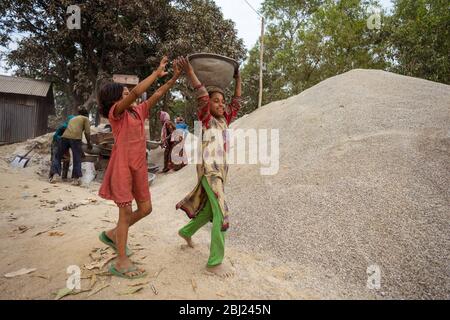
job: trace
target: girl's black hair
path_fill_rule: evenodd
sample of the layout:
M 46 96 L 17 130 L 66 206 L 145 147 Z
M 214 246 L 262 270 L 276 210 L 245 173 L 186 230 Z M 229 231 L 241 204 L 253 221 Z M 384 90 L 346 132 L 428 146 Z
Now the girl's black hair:
M 224 99 L 225 99 L 225 96 L 223 92 L 219 91 L 210 91 L 209 93 L 208 91 L 209 98 L 212 98 L 212 96 L 214 93 L 218 93 L 221 94 Z
M 207 86 L 206 89 L 210 98 L 212 97 L 213 93 L 220 93 L 225 100 L 225 95 L 224 90 L 219 87 L 215 86 Z
M 110 109 L 117 101 L 121 100 L 123 93 L 124 86 L 118 83 L 108 83 L 103 85 L 100 90 L 97 97 L 99 108 L 100 113 L 103 117 L 108 118 Z

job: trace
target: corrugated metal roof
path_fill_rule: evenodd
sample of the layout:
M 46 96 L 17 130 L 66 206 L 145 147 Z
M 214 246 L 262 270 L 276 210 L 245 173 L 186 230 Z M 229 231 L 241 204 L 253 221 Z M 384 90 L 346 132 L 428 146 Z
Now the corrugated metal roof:
M 8 93 L 28 95 L 44 97 L 47 96 L 48 91 L 52 83 L 44 81 L 25 78 L 0 75 L 0 92 L 4 93 Z
M 135 75 L 113 74 L 113 82 L 115 82 L 123 84 L 137 85 L 139 82 L 139 77 Z

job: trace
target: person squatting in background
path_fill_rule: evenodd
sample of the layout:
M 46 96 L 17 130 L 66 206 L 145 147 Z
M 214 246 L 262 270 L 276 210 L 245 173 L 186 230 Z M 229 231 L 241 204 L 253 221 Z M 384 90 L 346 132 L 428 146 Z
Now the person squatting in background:
M 51 146 L 51 155 L 50 160 L 51 166 L 55 160 L 61 141 L 61 137 L 66 129 L 70 120 L 76 116 L 70 115 L 69 115 L 66 121 L 57 128 L 53 136 Z M 63 155 L 62 162 L 62 180 L 65 181 L 67 180 L 68 172 L 70 165 L 70 153 L 68 149 L 67 152 Z M 51 169 L 50 167 L 49 179 L 50 179 Z
M 72 118 L 68 123 L 67 127 L 61 137 L 56 156 L 53 161 L 49 176 L 49 180 L 51 183 L 55 183 L 54 177 L 55 173 L 61 176 L 61 162 L 65 153 L 71 148 L 73 159 L 72 177 L 74 185 L 80 185 L 80 178 L 82 177 L 81 160 L 83 152 L 82 149 L 82 137 L 83 131 L 88 145 L 88 149 L 91 150 L 92 146 L 90 140 L 90 128 L 89 115 L 86 109 L 82 107 L 78 109 L 78 115 Z

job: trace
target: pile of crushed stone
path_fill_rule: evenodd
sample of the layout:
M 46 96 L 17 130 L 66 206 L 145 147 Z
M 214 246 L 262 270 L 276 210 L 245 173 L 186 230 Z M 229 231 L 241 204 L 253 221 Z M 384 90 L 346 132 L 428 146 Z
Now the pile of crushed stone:
M 355 296 L 374 291 L 381 296 L 399 298 L 450 298 L 450 86 L 376 70 L 354 70 L 326 80 L 296 96 L 264 106 L 233 124 L 234 128 L 278 129 L 280 138 L 280 160 L 278 174 L 271 176 L 262 176 L 258 165 L 235 165 L 230 167 L 229 182 L 226 192 L 232 212 L 232 224 L 229 234 L 229 241 L 249 249 L 269 253 L 283 260 L 297 263 L 325 272 L 330 279 L 338 279 L 347 286 L 338 290 L 343 293 L 351 286 L 361 293 Z M 374 267 L 381 271 L 380 288 L 373 290 L 367 287 L 368 274 Z

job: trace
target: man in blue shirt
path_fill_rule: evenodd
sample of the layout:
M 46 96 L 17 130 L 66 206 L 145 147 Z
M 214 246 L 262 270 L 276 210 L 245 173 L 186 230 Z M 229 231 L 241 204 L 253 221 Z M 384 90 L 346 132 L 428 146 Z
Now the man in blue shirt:
M 58 152 L 58 148 L 60 147 L 61 138 L 65 131 L 68 125 L 68 122 L 74 117 L 73 115 L 69 115 L 67 121 L 66 121 L 56 129 L 52 139 L 51 150 L 51 163 L 53 163 L 54 159 L 56 156 Z M 70 153 L 66 152 L 63 157 L 62 162 L 63 163 L 62 170 L 62 179 L 65 180 L 67 179 L 68 172 L 70 164 Z M 49 176 L 49 180 L 51 178 L 50 174 Z
M 188 126 L 187 125 L 184 121 L 185 120 L 181 117 L 179 115 L 176 119 L 176 129 L 179 129 L 187 131 L 188 130 Z

